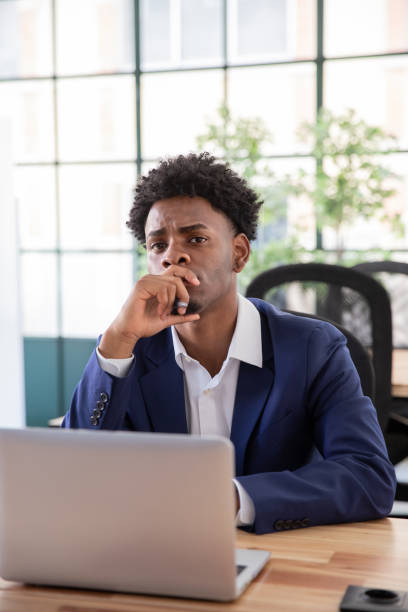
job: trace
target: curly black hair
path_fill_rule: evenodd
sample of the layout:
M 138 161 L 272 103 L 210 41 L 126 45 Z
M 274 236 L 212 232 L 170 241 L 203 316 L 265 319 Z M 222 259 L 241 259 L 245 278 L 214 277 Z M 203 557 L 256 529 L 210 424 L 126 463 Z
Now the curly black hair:
M 215 158 L 206 152 L 197 155 L 192 153 L 162 160 L 157 168 L 151 170 L 147 175 L 140 178 L 136 187 L 134 200 L 127 225 L 140 243 L 145 244 L 145 223 L 151 207 L 156 201 L 182 195 L 192 197 L 199 196 L 207 200 L 214 208 L 223 212 L 230 220 L 237 233 L 243 232 L 252 241 L 256 236 L 257 223 L 259 209 L 263 202 L 241 177 L 222 162 L 216 162 Z

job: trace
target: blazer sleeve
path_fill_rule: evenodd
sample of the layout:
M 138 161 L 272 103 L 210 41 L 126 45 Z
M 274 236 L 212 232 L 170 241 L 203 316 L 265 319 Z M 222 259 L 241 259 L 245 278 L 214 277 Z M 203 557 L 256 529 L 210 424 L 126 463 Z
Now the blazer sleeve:
M 344 336 L 333 326 L 323 323 L 313 329 L 308 342 L 304 393 L 305 405 L 299 409 L 307 414 L 307 421 L 310 425 L 317 458 L 297 469 L 257 473 L 237 477 L 254 502 L 256 514 L 254 524 L 249 529 L 259 534 L 274 531 L 315 525 L 375 519 L 386 516 L 391 510 L 395 494 L 396 482 L 394 469 L 389 460 L 383 436 L 371 400 L 363 395 L 358 375 L 350 356 Z
M 123 378 L 114 377 L 103 370 L 99 364 L 95 348 L 86 366 L 82 376 L 74 392 L 70 408 L 65 416 L 61 426 L 65 428 L 85 428 L 96 429 L 149 431 L 151 428 L 145 407 L 145 403 L 140 390 L 136 360 L 132 364 L 127 376 Z M 129 415 L 129 407 L 135 406 L 139 407 L 136 412 L 137 423 L 131 421 Z

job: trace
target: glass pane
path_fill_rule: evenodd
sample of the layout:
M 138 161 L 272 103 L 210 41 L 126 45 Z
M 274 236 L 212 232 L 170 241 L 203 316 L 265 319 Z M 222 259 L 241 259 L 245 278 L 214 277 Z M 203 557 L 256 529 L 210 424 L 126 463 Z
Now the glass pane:
M 288 195 L 285 185 L 290 176 L 293 180 L 301 168 L 308 175 L 313 175 L 315 171 L 315 161 L 310 158 L 285 159 L 261 160 L 258 165 L 258 176 L 250 182 L 252 187 L 257 189 L 264 203 L 260 211 L 257 238 L 252 244 L 252 253 L 249 262 L 239 277 L 240 288 L 246 287 L 255 276 L 264 270 L 280 265 L 299 261 L 303 256 L 301 249 L 314 249 L 316 239 L 315 214 L 313 203 L 305 196 Z M 240 167 L 233 163 L 234 169 L 240 174 Z
M 168 0 L 141 0 L 141 63 L 144 70 L 167 67 L 193 66 L 198 65 L 202 66 L 218 64 L 222 63 L 222 0 L 181 0 L 173 3 Z
M 395 154 L 377 158 L 379 163 L 396 173 L 401 179 L 393 179 L 388 182 L 387 187 L 396 188 L 396 195 L 384 201 L 384 208 L 381 212 L 391 219 L 397 213 L 401 214 L 405 232 L 405 236 L 399 237 L 391 231 L 391 224 L 381 220 L 373 215 L 371 219 L 359 219 L 344 231 L 344 245 L 346 249 L 400 249 L 408 248 L 408 154 Z M 323 233 L 324 244 L 325 248 L 335 248 L 335 235 L 332 229 L 326 228 Z
M 158 166 L 158 161 L 150 161 L 148 162 L 143 162 L 141 166 L 141 175 L 144 176 L 148 174 L 150 170 Z
M 165 155 L 183 153 L 196 149 L 196 136 L 202 132 L 208 117 L 214 114 L 222 101 L 223 91 L 223 72 L 216 70 L 166 74 L 152 74 L 143 76 L 142 92 L 142 136 L 143 156 L 149 158 L 157 158 Z
M 308 176 L 314 176 L 315 170 L 315 161 L 311 158 L 303 158 L 260 160 L 257 165 L 257 173 L 250 182 L 250 186 L 257 191 L 264 202 L 260 210 L 257 238 L 254 244 L 254 248 L 262 247 L 272 241 L 281 240 L 288 236 L 295 236 L 304 248 L 311 249 L 315 248 L 315 214 L 313 205 L 306 196 L 288 195 L 287 187 L 295 180 L 301 169 Z M 232 163 L 231 166 L 241 177 L 243 174 L 239 163 Z
M 142 0 L 140 7 L 141 39 L 141 64 L 143 69 L 147 69 L 153 67 L 168 65 L 171 58 L 170 14 L 170 0 Z
M 228 33 L 229 49 L 229 63 L 265 62 L 282 59 L 312 58 L 316 53 L 316 2 L 312 0 L 230 0 L 229 5 Z
M 325 71 L 325 94 L 326 106 L 336 113 L 340 113 L 349 108 L 355 109 L 359 117 L 371 124 L 380 126 L 397 137 L 399 146 L 403 148 L 408 148 L 408 57 L 390 57 L 363 60 L 327 61 Z
M 104 165 L 66 166 L 60 166 L 60 225 L 61 247 L 69 249 L 103 249 L 132 248 L 132 241 L 130 233 L 125 224 L 128 218 L 133 198 L 132 191 L 136 183 L 136 166 L 131 164 L 121 165 Z
M 26 249 L 33 249 L 56 248 L 56 207 L 55 184 L 55 167 L 39 166 L 36 167 L 20 167 L 15 170 L 15 188 L 18 211 L 19 233 L 20 247 Z
M 296 133 L 300 125 L 306 121 L 314 121 L 315 115 L 315 68 L 311 63 L 292 66 L 281 66 L 229 69 L 228 74 L 228 92 L 229 106 L 234 116 L 249 118 L 260 117 L 272 134 L 273 142 L 264 148 L 264 154 L 306 152 L 305 144 L 301 143 Z
M 133 0 L 75 0 L 58 0 L 56 6 L 57 74 L 79 74 L 122 71 L 129 71 L 134 69 L 134 27 Z
M 99 77 L 87 79 L 63 79 L 58 82 L 59 142 L 60 159 L 64 161 L 77 160 L 114 160 L 118 159 L 131 160 L 136 157 L 135 96 L 135 83 L 133 77 L 123 76 Z
M 62 257 L 63 320 L 63 337 L 82 337 L 95 338 L 104 331 L 117 315 L 132 288 L 132 256 L 125 254 L 107 254 L 87 255 L 67 254 Z
M 34 0 L 10 1 L 0 1 L 0 77 L 17 77 L 46 76 L 52 74 L 52 41 L 51 4 L 50 0 Z
M 325 0 L 325 56 L 336 56 L 382 53 L 393 51 L 406 51 L 408 44 L 408 0 L 351 0 Z
M 282 200 L 286 201 L 286 231 L 284 235 L 291 237 L 295 237 L 298 245 L 306 249 L 312 249 L 315 247 L 316 235 L 315 212 L 313 203 L 304 195 L 284 195 Z M 282 183 L 275 188 L 275 197 L 282 198 L 282 187 L 287 181 L 287 177 L 295 179 L 301 169 L 308 176 L 314 176 L 315 170 L 315 161 L 311 158 L 296 158 L 294 159 L 279 159 L 269 160 L 269 166 L 276 179 Z M 268 240 L 268 234 L 264 237 Z
M 20 82 L 0 83 L 0 115 L 9 116 L 13 119 L 13 130 L 14 162 L 47 162 L 54 161 L 54 118 L 52 81 L 22 81 Z
M 181 0 L 181 63 L 183 64 L 196 62 L 203 65 L 220 63 L 222 59 L 222 3 L 218 0 L 196 0 L 194 3 L 189 0 Z
M 57 315 L 57 281 L 56 256 L 51 254 L 27 253 L 21 256 L 22 299 L 23 321 L 23 332 L 25 336 L 58 336 Z

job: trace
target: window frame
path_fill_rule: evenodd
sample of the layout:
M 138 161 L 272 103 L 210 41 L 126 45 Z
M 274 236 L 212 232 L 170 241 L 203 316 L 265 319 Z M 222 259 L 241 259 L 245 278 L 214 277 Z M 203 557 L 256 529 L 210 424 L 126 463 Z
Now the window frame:
M 118 72 L 64 75 L 57 75 L 56 70 L 56 20 L 57 0 L 50 0 L 52 33 L 52 73 L 48 76 L 0 77 L 0 83 L 12 83 L 16 81 L 46 81 L 52 83 L 52 100 L 54 116 L 54 139 L 55 159 L 51 162 L 26 162 L 17 164 L 18 167 L 33 167 L 46 166 L 52 168 L 54 172 L 56 189 L 55 200 L 56 248 L 20 248 L 20 254 L 39 253 L 53 254 L 56 258 L 57 276 L 57 285 L 55 289 L 57 297 L 57 340 L 59 344 L 58 355 L 58 370 L 60 374 L 59 411 L 64 412 L 64 352 L 61 344 L 63 339 L 62 258 L 66 252 L 79 254 L 94 253 L 102 254 L 117 253 L 130 253 L 133 259 L 133 279 L 138 278 L 138 249 L 135 239 L 129 249 L 62 249 L 59 225 L 60 223 L 60 207 L 59 170 L 62 165 L 70 165 L 132 163 L 135 169 L 135 180 L 141 173 L 143 164 L 150 164 L 157 160 L 144 157 L 142 153 L 143 149 L 141 124 L 142 114 L 140 88 L 142 75 L 154 73 L 211 70 L 224 70 L 224 102 L 228 104 L 228 69 L 237 67 L 248 68 L 261 66 L 288 65 L 304 63 L 314 63 L 316 70 L 316 113 L 323 107 L 324 101 L 325 66 L 330 62 L 380 57 L 408 56 L 408 50 L 373 54 L 324 57 L 324 50 L 324 0 L 315 0 L 316 14 L 316 55 L 306 59 L 287 59 L 280 57 L 263 61 L 250 61 L 239 64 L 232 60 L 230 53 L 235 38 L 230 39 L 231 33 L 230 28 L 233 17 L 233 7 L 237 5 L 237 0 L 222 0 L 222 51 L 223 55 L 222 62 L 212 65 L 193 65 L 163 66 L 159 68 L 141 69 L 141 43 L 140 0 L 133 0 L 134 24 L 134 70 Z M 58 125 L 60 118 L 58 112 L 58 83 L 62 80 L 82 78 L 86 79 L 118 76 L 129 75 L 134 78 L 136 94 L 134 111 L 135 119 L 136 158 L 132 159 L 73 161 L 63 163 L 59 158 Z M 268 159 L 293 159 L 310 156 L 310 154 L 278 154 L 267 156 Z M 180 25 L 180 0 L 176 0 L 171 9 L 171 18 Z M 324 249 L 321 233 L 317 230 L 315 247 L 329 253 L 329 249 Z M 287 20 L 293 18 L 295 4 L 294 0 L 288 0 Z M 180 36 L 177 44 L 172 44 L 172 53 L 180 55 Z M 408 248 L 389 249 L 391 253 L 395 251 L 408 253 Z M 395 155 L 408 153 L 408 149 L 400 149 Z

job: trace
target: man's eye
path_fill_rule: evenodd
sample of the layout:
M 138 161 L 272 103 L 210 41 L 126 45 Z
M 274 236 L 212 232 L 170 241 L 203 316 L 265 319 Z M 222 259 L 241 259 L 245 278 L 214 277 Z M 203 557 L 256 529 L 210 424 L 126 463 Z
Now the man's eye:
M 204 237 L 196 236 L 197 237 L 193 237 L 189 240 L 194 244 L 197 244 L 206 242 L 208 240 Z
M 157 242 L 150 245 L 150 250 L 155 251 L 159 251 L 164 249 L 165 247 L 165 243 L 163 242 Z

